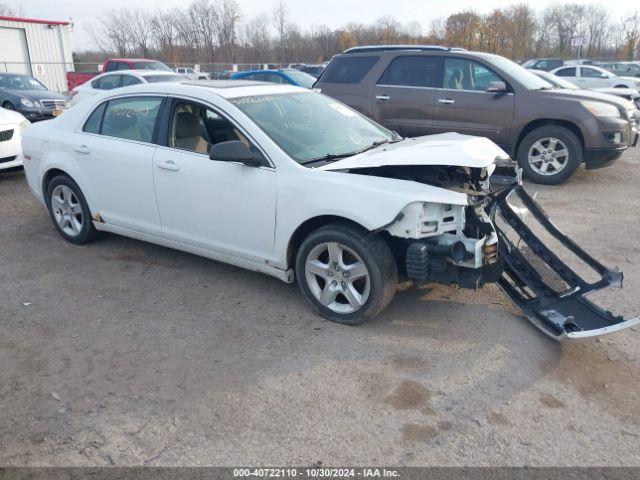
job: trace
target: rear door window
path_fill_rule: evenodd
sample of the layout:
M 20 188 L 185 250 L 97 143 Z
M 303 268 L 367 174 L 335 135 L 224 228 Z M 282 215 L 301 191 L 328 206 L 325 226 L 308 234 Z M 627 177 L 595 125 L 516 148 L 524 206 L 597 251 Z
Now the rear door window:
M 563 77 L 576 77 L 576 68 L 572 67 L 570 68 L 566 68 L 558 70 L 555 74 L 555 75 Z
M 143 83 L 138 78 L 132 75 L 122 75 L 122 86 L 129 86 L 138 84 Z
M 419 56 L 401 56 L 394 59 L 388 67 L 378 82 L 379 85 L 409 86 L 418 87 L 437 87 L 441 61 L 439 57 Z
M 129 97 L 120 99 L 110 100 L 107 104 L 101 126 L 100 134 L 108 136 L 137 141 L 150 143 L 152 141 L 155 124 L 162 100 L 160 97 Z
M 97 89 L 104 90 L 108 90 L 120 87 L 121 85 L 121 81 L 122 75 L 116 74 L 108 75 L 101 78 L 93 82 L 92 83 L 92 87 Z
M 107 103 L 105 102 L 100 105 L 94 110 L 85 123 L 82 131 L 89 133 L 99 134 L 102 122 L 104 111 Z
M 602 72 L 599 71 L 591 68 L 585 67 L 581 67 L 581 71 L 582 77 L 591 78 L 602 78 Z
M 329 64 L 321 77 L 321 81 L 329 83 L 356 84 L 360 82 L 364 77 L 378 61 L 380 57 L 374 56 L 357 57 L 349 55 L 345 56 L 333 59 Z

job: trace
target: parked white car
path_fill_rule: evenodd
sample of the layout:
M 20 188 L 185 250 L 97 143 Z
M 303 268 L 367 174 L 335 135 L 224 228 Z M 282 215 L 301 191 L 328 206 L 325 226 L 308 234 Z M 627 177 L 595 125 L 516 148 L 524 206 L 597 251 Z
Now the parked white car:
M 185 67 L 179 67 L 174 70 L 175 72 L 189 79 L 194 80 L 204 80 L 208 79 L 208 75 L 204 72 L 196 72 L 193 68 Z
M 17 112 L 5 109 L 0 106 L 0 172 L 15 169 L 22 166 L 21 145 L 22 134 L 27 127 L 31 124 L 24 116 Z
M 495 281 L 537 326 L 556 339 L 589 337 L 640 323 L 638 317 L 627 321 L 604 311 L 585 297 L 591 291 L 622 283 L 622 273 L 601 265 L 555 229 L 519 183 L 519 170 L 503 151 L 488 139 L 452 133 L 409 139 L 402 138 L 332 98 L 294 86 L 237 81 L 134 85 L 87 100 L 57 119 L 29 128 L 24 137 L 25 172 L 32 192 L 45 205 L 58 232 L 71 243 L 81 244 L 98 237 L 101 232 L 111 232 L 190 252 L 297 283 L 306 299 L 322 315 L 340 323 L 356 324 L 381 312 L 394 297 L 399 275 L 419 284 L 438 282 L 476 288 Z M 586 263 L 602 279 L 592 285 L 581 278 L 530 231 L 535 220 L 547 234 Z M 529 212 L 533 217 L 525 223 L 522 218 Z
M 636 89 L 640 88 L 640 79 L 632 77 L 624 77 L 618 76 L 603 68 L 591 65 L 565 65 L 561 67 L 553 70 L 550 73 L 557 76 L 565 78 L 569 80 L 580 88 L 591 89 L 611 87 L 618 88 L 631 88 Z
M 179 82 L 184 80 L 184 76 L 165 71 L 137 70 L 120 70 L 106 73 L 99 75 L 79 86 L 73 89 L 70 93 L 72 106 L 77 104 L 84 100 L 97 94 L 108 90 L 145 83 L 172 82 Z
M 597 88 L 591 89 L 592 91 L 616 96 L 633 102 L 637 110 L 640 110 L 640 92 L 636 88 L 610 87 L 606 87 L 604 88 Z M 575 90 L 583 90 L 565 78 L 559 77 L 548 72 L 540 70 L 531 70 L 534 74 L 548 82 L 555 87 L 560 89 Z M 635 121 L 640 124 L 640 119 L 638 119 L 636 115 Z

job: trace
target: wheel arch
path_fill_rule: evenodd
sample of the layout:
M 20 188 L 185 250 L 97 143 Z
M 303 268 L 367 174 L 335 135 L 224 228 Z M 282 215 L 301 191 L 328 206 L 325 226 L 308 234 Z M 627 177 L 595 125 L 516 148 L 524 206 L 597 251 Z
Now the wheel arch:
M 53 167 L 48 170 L 44 173 L 42 180 L 42 186 L 43 198 L 47 198 L 47 191 L 50 183 L 56 176 L 63 175 L 68 177 L 72 180 L 77 183 L 75 179 L 67 172 L 57 167 Z
M 530 122 L 524 126 L 519 135 L 513 150 L 513 159 L 517 158 L 518 152 L 523 139 L 534 130 L 540 127 L 547 126 L 551 126 L 555 125 L 564 127 L 568 129 L 578 137 L 582 149 L 584 150 L 585 146 L 584 137 L 579 127 L 571 121 L 559 119 L 545 118 L 543 119 L 537 119 Z
M 287 268 L 292 268 L 295 263 L 295 258 L 299 248 L 306 237 L 312 232 L 325 225 L 338 222 L 357 227 L 366 231 L 370 231 L 361 224 L 346 217 L 335 215 L 319 215 L 306 220 L 297 227 L 289 239 L 286 255 Z

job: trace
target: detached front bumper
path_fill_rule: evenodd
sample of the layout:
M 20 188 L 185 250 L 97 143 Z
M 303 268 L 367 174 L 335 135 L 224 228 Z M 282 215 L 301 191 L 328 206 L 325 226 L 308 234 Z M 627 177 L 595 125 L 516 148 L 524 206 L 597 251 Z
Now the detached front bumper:
M 589 294 L 607 287 L 622 287 L 623 275 L 618 270 L 605 267 L 554 226 L 545 213 L 520 185 L 497 194 L 489 209 L 499 240 L 500 256 L 504 258 L 505 265 L 498 284 L 510 299 L 534 325 L 556 340 L 576 340 L 614 332 L 640 323 L 640 316 L 627 320 L 599 306 L 587 298 Z M 589 271 L 589 282 L 575 271 L 578 267 L 582 271 Z

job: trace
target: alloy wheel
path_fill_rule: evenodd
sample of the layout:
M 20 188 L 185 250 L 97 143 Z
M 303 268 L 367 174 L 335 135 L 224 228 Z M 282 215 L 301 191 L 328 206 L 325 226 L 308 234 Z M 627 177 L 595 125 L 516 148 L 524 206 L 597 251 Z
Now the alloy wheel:
M 569 149 L 562 141 L 557 138 L 551 137 L 544 137 L 533 143 L 529 149 L 528 156 L 528 161 L 532 169 L 537 173 L 541 175 L 556 175 L 566 167 L 569 161 Z
M 72 237 L 78 236 L 82 230 L 84 220 L 81 205 L 78 198 L 71 188 L 65 185 L 58 185 L 53 190 L 51 198 L 51 205 L 54 217 L 60 229 L 66 234 Z
M 305 275 L 307 284 L 312 294 L 321 304 L 335 313 L 344 314 L 352 313 L 363 307 L 369 297 L 371 286 L 370 276 L 367 267 L 358 254 L 348 247 L 337 242 L 325 242 L 317 245 L 310 251 L 305 263 Z

